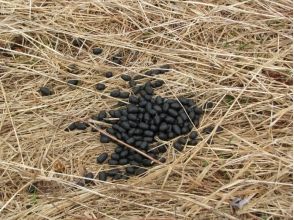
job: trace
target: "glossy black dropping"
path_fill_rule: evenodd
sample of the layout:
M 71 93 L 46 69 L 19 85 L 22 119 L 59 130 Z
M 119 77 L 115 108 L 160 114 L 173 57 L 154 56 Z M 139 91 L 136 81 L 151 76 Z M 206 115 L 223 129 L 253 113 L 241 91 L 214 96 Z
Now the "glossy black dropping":
M 117 146 L 114 151 L 115 153 L 120 154 L 123 150 L 124 148 L 120 146 Z
M 125 81 L 130 81 L 132 79 L 131 76 L 127 75 L 128 74 L 124 74 L 120 76 L 122 77 L 121 78 Z
M 141 167 L 135 170 L 135 175 L 140 175 L 144 174 L 147 170 L 148 169 L 142 168 Z
M 39 91 L 42 96 L 49 96 L 53 94 L 53 92 L 47 87 L 41 87 L 40 86 Z
M 120 159 L 118 163 L 121 165 L 125 165 L 128 164 L 128 159 L 124 158 Z
M 113 75 L 113 73 L 109 71 L 110 72 L 106 72 L 105 75 L 106 78 L 111 78 Z
M 126 141 L 129 145 L 131 145 L 135 143 L 135 139 L 132 137 L 130 138 Z
M 198 141 L 196 139 L 193 139 L 189 140 L 187 144 L 190 145 L 194 146 L 197 145 Z
M 147 123 L 141 122 L 140 122 L 138 126 L 139 128 L 144 129 L 144 130 L 149 129 L 149 125 Z
M 120 158 L 124 158 L 128 156 L 129 153 L 128 150 L 122 150 L 124 151 L 120 152 Z
M 64 130 L 67 131 L 71 131 L 76 129 L 76 123 L 74 123 L 76 122 L 72 123 Z
M 173 131 L 176 135 L 181 135 L 181 128 L 176 124 L 175 123 L 172 127 Z
M 98 173 L 98 179 L 101 181 L 107 181 L 107 173 L 104 171 L 102 171 Z
M 72 80 L 68 80 L 67 83 L 70 85 L 78 85 L 79 81 L 80 80 L 70 79 Z
M 147 167 L 152 166 L 152 162 L 153 163 L 150 159 L 143 159 L 142 163 L 144 167 L 145 165 Z
M 154 136 L 154 132 L 150 130 L 145 130 L 144 133 L 145 136 L 152 137 Z
M 133 104 L 138 104 L 139 102 L 139 98 L 137 96 L 133 95 L 132 94 L 129 98 L 129 102 Z
M 169 108 L 169 104 L 166 102 L 164 103 L 162 108 L 164 112 L 167 112 Z
M 161 87 L 164 83 L 164 81 L 162 80 L 156 80 L 152 82 L 152 87 L 155 88 Z
M 89 125 L 83 122 L 75 122 L 76 129 L 79 130 L 85 130 L 88 126 Z
M 116 160 L 110 159 L 109 161 L 108 159 L 108 164 L 111 165 L 118 165 L 118 161 Z
M 167 111 L 169 115 L 173 117 L 177 117 L 178 113 L 177 111 L 171 108 L 169 109 L 167 110 L 169 111 Z
M 110 96 L 118 98 L 119 96 L 120 98 L 120 90 L 118 89 L 114 89 L 114 90 L 110 92 Z
M 103 49 L 96 47 L 92 49 L 92 53 L 95 55 L 100 55 L 103 51 Z
M 111 159 L 114 160 L 119 160 L 120 159 L 120 155 L 116 153 L 112 153 L 111 155 Z
M 183 144 L 180 143 L 176 141 L 173 145 L 174 148 L 179 151 L 182 151 L 184 148 Z
M 101 134 L 100 137 L 100 142 L 103 143 L 109 143 L 110 142 L 110 138 L 107 136 L 103 134 Z
M 133 121 L 137 121 L 137 114 L 128 114 L 128 119 Z
M 198 135 L 196 131 L 193 131 L 189 134 L 189 138 L 193 140 L 197 138 Z
M 137 84 L 137 82 L 133 80 L 130 80 L 128 83 L 130 87 L 135 87 Z
M 100 164 L 102 164 L 108 157 L 108 153 L 105 152 L 101 154 L 96 158 L 96 162 Z
M 126 172 L 129 174 L 134 174 L 135 172 L 135 168 L 131 166 L 130 167 L 126 167 Z

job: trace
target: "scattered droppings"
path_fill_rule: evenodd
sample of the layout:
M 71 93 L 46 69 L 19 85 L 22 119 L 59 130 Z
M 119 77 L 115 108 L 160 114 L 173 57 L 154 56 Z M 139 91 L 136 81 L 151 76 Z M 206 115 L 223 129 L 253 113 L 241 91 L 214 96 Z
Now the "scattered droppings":
M 79 47 L 83 46 L 85 40 L 84 40 L 80 38 L 75 38 L 72 42 L 73 45 L 77 47 Z

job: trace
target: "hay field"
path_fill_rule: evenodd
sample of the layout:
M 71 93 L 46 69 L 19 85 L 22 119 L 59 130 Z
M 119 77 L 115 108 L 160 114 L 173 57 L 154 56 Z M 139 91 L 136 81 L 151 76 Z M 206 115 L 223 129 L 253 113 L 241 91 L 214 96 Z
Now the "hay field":
M 133 220 L 218 219 L 292 219 L 292 0 L 249 0 L 245 1 L 231 0 L 186 1 L 140 0 L 3 0 L 0 4 L 0 187 L 0 219 L 129 219 Z M 80 186 L 75 183 L 86 170 L 95 173 L 108 169 L 108 165 L 97 165 L 95 159 L 98 154 L 105 151 L 111 152 L 114 144 L 100 144 L 98 133 L 87 131 L 64 132 L 65 128 L 73 121 L 86 121 L 100 110 L 111 110 L 118 100 L 109 96 L 109 92 L 115 88 L 129 89 L 126 83 L 119 78 L 122 73 L 138 73 L 163 64 L 171 64 L 172 72 L 154 77 L 165 81 L 165 85 L 155 92 L 167 97 L 187 96 L 192 98 L 201 106 L 208 101 L 214 102 L 214 107 L 204 115 L 198 128 L 201 138 L 197 146 L 186 146 L 183 152 L 175 153 L 172 146 L 166 154 L 167 162 L 152 168 L 142 177 L 133 177 L 127 181 L 101 182 L 97 179 L 93 185 Z M 203 134 L 202 130 L 210 125 L 215 126 L 220 125 L 225 129 L 220 133 Z M 41 97 L 37 89 L 42 86 L 49 86 L 54 92 L 53 96 Z M 123 57 L 123 64 L 116 66 L 110 60 L 117 53 Z M 67 79 L 78 79 L 82 82 L 74 89 L 67 85 Z M 97 82 L 104 82 L 108 88 L 102 93 L 94 89 Z M 34 182 L 38 188 L 36 193 L 28 194 L 27 189 Z M 102 47 L 103 53 L 97 56 L 92 53 L 92 47 Z M 76 47 L 72 44 L 74 38 L 84 39 L 83 45 Z M 79 71 L 74 74 L 67 69 L 70 64 L 76 64 Z M 104 77 L 105 71 L 113 71 L 115 76 L 109 80 Z M 236 207 L 231 205 L 237 199 L 242 199 Z

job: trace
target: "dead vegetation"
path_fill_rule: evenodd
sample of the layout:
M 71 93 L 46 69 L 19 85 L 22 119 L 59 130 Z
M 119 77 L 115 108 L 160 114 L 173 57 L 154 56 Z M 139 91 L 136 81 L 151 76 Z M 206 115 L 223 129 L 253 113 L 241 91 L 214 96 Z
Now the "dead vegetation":
M 154 0 L 132 1 L 114 0 L 106 1 L 36 0 L 32 1 L 15 0 L 0 2 L 0 111 L 0 219 L 152 219 L 156 220 L 185 219 L 292 219 L 292 0 L 227 1 L 168 1 Z M 108 94 L 114 88 L 128 88 L 119 76 L 124 73 L 135 73 L 164 64 L 171 64 L 173 69 L 169 74 L 159 77 L 167 84 L 157 92 L 164 96 L 173 97 L 182 95 L 192 97 L 201 105 L 212 100 L 216 105 L 203 117 L 198 130 L 202 131 L 205 127 L 221 125 L 224 129 L 222 133 L 202 135 L 202 141 L 195 147 L 187 147 L 181 154 L 175 154 L 171 147 L 167 154 L 167 163 L 150 169 L 144 177 L 135 177 L 126 182 L 100 182 L 95 179 L 95 184 L 83 187 L 76 184 L 78 178 L 87 170 L 96 173 L 108 166 L 95 164 L 95 158 L 101 151 L 112 150 L 113 144 L 99 144 L 97 133 L 85 132 L 65 132 L 64 128 L 70 123 L 78 120 L 85 121 L 102 109 L 109 110 L 117 101 Z M 39 86 L 49 86 L 54 92 L 53 96 L 41 97 L 38 92 Z M 67 79 L 78 79 L 83 82 L 74 89 L 66 84 Z M 123 64 L 116 66 L 111 62 L 113 55 L 123 56 Z M 108 86 L 104 92 L 96 91 L 94 85 L 98 82 L 103 82 Z M 36 184 L 37 191 L 30 195 L 26 189 L 32 182 Z M 101 47 L 104 52 L 96 57 L 91 50 L 94 46 Z M 107 80 L 103 75 L 104 71 L 114 71 L 115 77 Z M 72 41 L 77 38 L 82 39 L 80 48 L 73 46 Z M 78 71 L 70 72 L 67 66 L 76 64 Z

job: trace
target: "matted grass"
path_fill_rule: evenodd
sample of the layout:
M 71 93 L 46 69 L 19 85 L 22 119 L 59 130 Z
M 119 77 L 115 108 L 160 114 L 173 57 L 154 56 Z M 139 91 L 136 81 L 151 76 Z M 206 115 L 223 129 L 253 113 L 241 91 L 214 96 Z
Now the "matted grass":
M 111 0 L 104 1 L 92 0 L 75 1 L 67 0 L 52 1 L 42 0 L 5 0 L 0 3 L 0 45 L 2 49 L 0 56 L 0 171 L 0 219 L 7 219 L 227 219 L 292 219 L 292 2 L 288 0 L 258 0 L 254 1 L 220 0 L 211 1 Z M 79 120 L 86 121 L 98 111 L 111 109 L 118 101 L 107 94 L 114 88 L 128 89 L 128 85 L 119 78 L 122 73 L 137 73 L 164 64 L 169 64 L 174 68 L 171 72 L 157 77 L 167 83 L 156 93 L 166 97 L 190 96 L 200 105 L 212 100 L 216 105 L 203 116 L 198 130 L 203 138 L 196 147 L 187 146 L 182 153 L 175 153 L 171 147 L 167 153 L 167 164 L 152 167 L 144 177 L 135 177 L 126 182 L 100 182 L 96 179 L 94 185 L 82 187 L 75 184 L 78 178 L 87 170 L 96 174 L 101 170 L 108 169 L 107 165 L 97 165 L 94 160 L 100 152 L 113 150 L 114 144 L 100 144 L 98 133 L 86 132 L 65 132 L 64 128 L 71 122 Z M 219 134 L 204 135 L 201 131 L 209 125 L 220 125 L 225 129 Z M 41 97 L 38 92 L 39 86 L 51 86 L 55 94 L 48 97 Z M 119 52 L 123 56 L 124 64 L 116 67 L 109 62 L 111 57 Z M 230 204 L 237 198 L 244 199 L 248 202 L 239 209 L 233 210 Z M 85 46 L 80 49 L 74 47 L 71 42 L 74 37 L 86 39 Z M 68 87 L 67 79 L 79 79 L 83 82 L 75 89 Z M 105 82 L 108 88 L 103 92 L 94 91 L 96 82 Z M 76 75 L 68 72 L 67 66 L 76 63 L 80 72 Z M 27 186 L 35 182 L 39 190 L 33 194 L 27 193 Z M 95 46 L 103 48 L 103 53 L 98 56 L 93 55 L 91 48 Z M 115 77 L 107 80 L 103 75 L 105 71 L 114 71 Z

